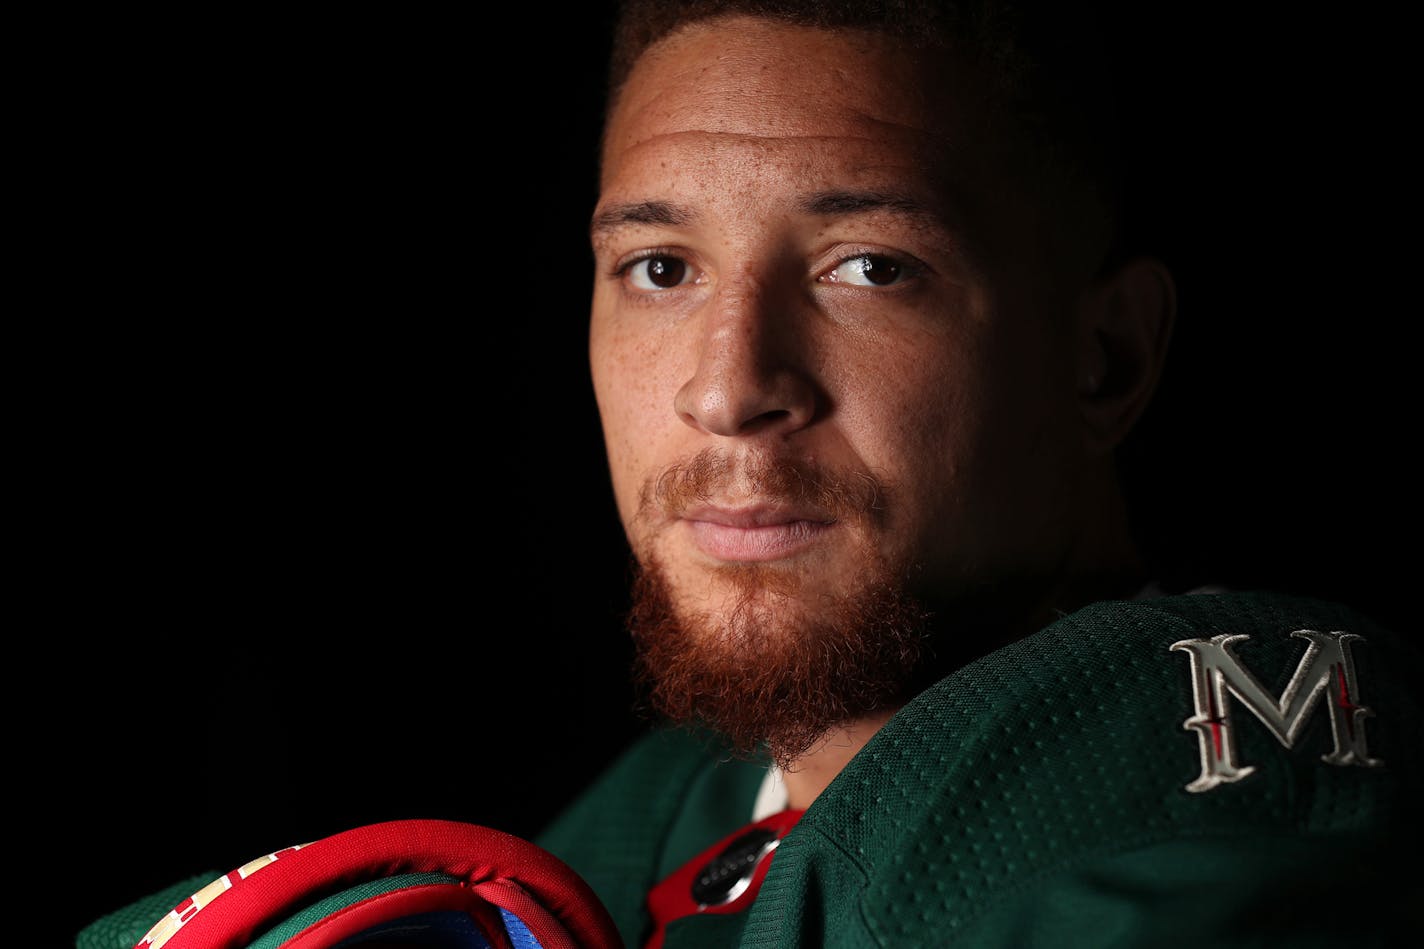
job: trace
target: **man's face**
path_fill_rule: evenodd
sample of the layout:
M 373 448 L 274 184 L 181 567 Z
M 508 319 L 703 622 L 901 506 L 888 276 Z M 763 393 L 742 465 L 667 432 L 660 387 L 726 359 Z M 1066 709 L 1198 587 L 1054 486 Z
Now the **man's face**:
M 1049 575 L 1072 541 L 1065 509 L 1075 466 L 1071 307 L 1059 303 L 1033 205 L 1011 183 L 990 125 L 974 112 L 972 87 L 954 82 L 943 53 L 914 54 L 879 35 L 828 31 L 744 18 L 698 24 L 664 39 L 641 57 L 609 118 L 593 237 L 597 263 L 590 336 L 591 361 L 618 507 L 635 554 L 670 604 L 686 649 L 768 663 L 808 638 L 839 635 L 851 605 L 894 588 L 933 605 L 970 597 L 1003 581 Z

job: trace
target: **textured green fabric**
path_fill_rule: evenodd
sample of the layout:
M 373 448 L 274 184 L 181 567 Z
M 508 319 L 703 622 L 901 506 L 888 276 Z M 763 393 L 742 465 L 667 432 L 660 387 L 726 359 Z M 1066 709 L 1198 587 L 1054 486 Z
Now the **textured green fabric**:
M 184 900 L 220 876 L 220 872 L 187 878 L 167 888 L 128 905 L 95 921 L 77 934 L 75 942 L 76 949 L 132 949 L 160 919 Z
M 697 917 L 670 926 L 666 949 L 706 946 L 1042 946 L 1275 944 L 1350 932 L 1353 945 L 1376 944 L 1386 920 L 1410 912 L 1405 895 L 1420 877 L 1402 855 L 1420 846 L 1419 807 L 1424 750 L 1419 688 L 1424 669 L 1418 650 L 1340 605 L 1266 594 L 1232 593 L 1095 604 L 951 674 L 900 711 L 843 771 L 781 844 L 761 892 L 744 919 Z M 678 827 L 679 852 L 696 852 L 691 827 L 701 822 L 705 847 L 750 820 L 750 812 L 698 811 L 696 788 L 727 785 L 744 799 L 746 774 L 716 760 L 701 741 L 660 733 L 632 750 L 538 842 L 572 864 L 604 899 L 630 947 L 640 945 L 648 929 L 642 900 L 671 863 L 670 834 Z M 1200 794 L 1184 790 L 1199 772 L 1197 734 L 1182 728 L 1192 711 L 1189 658 L 1168 648 L 1175 641 L 1227 633 L 1249 634 L 1235 652 L 1271 693 L 1279 697 L 1306 648 L 1291 630 L 1352 631 L 1360 701 L 1376 713 L 1366 724 L 1370 754 L 1385 761 L 1380 769 L 1323 764 L 1331 742 L 1325 706 L 1319 704 L 1291 750 L 1282 746 L 1243 706 L 1232 708 L 1240 759 L 1257 773 Z M 1331 915 L 1328 925 L 1309 922 L 1315 913 Z
M 1401 853 L 1388 860 L 1353 835 L 1318 835 L 1191 837 L 1094 859 L 1036 882 L 988 910 L 966 934 L 965 943 L 976 946 L 1058 947 L 1065 932 L 1092 933 L 1092 944 L 1105 947 L 1208 945 L 1215 947 L 1286 945 L 1293 947 L 1332 947 L 1389 944 L 1381 930 L 1382 910 L 1397 916 L 1389 930 L 1424 933 L 1423 918 L 1403 924 L 1411 909 Z

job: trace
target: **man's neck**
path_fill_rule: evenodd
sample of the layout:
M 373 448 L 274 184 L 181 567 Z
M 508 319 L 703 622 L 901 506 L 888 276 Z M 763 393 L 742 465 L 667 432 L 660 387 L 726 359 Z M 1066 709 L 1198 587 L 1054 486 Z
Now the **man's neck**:
M 879 711 L 848 724 L 833 729 L 810 750 L 783 770 L 782 778 L 788 794 L 788 807 L 795 809 L 806 809 L 897 710 L 893 708 Z

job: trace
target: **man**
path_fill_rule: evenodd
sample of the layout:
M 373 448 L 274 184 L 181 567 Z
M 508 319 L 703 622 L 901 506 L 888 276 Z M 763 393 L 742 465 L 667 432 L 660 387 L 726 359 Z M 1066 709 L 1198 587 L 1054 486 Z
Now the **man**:
M 1384 631 L 1341 606 L 1241 592 L 1153 598 L 1115 473 L 1114 452 L 1147 405 L 1159 378 L 1176 310 L 1172 278 L 1158 261 L 1134 254 L 1120 227 L 1108 114 L 1073 16 L 1019 23 L 1006 11 L 894 5 L 882 16 L 863 4 L 629 4 L 621 14 L 592 236 L 596 262 L 589 354 L 619 512 L 638 565 L 632 622 L 640 676 L 656 709 L 693 730 L 663 730 L 635 746 L 537 841 L 583 875 L 630 945 L 1162 945 L 1264 938 L 1352 938 L 1379 933 L 1401 909 L 1403 886 L 1383 843 L 1412 839 L 1403 803 L 1420 767 L 1418 697 L 1405 689 L 1418 658 Z
M 725 945 L 1135 944 L 1373 932 L 1397 905 L 1384 860 L 1361 849 L 1398 817 L 1386 803 L 1418 769 L 1417 704 L 1385 682 L 1389 637 L 1334 607 L 1238 594 L 1151 599 L 1115 475 L 1112 455 L 1148 402 L 1160 373 L 1176 306 L 1170 274 L 1122 242 L 1092 52 L 1058 36 L 1071 71 L 1051 74 L 1051 54 L 1025 43 L 1071 22 L 1015 24 L 1008 12 L 909 5 L 881 18 L 860 5 L 630 4 L 620 20 L 592 239 L 597 263 L 589 350 L 619 510 L 639 566 L 632 619 L 641 676 L 656 707 L 674 720 L 707 726 L 735 753 L 765 752 L 761 764 L 718 758 L 718 746 L 666 735 L 644 741 L 540 840 L 593 883 L 630 944 Z M 1361 915 L 1339 906 L 1308 914 L 1290 902 L 1365 877 Z M 1353 746 L 1361 688 L 1392 704 Z M 1307 715 L 1289 695 L 1329 689 L 1335 698 Z M 1242 701 L 1276 723 L 1274 749 L 1253 717 L 1226 706 Z M 1313 659 L 1335 655 L 1335 679 Z M 764 835 L 737 835 L 762 816 Z M 1267 683 L 1253 693 L 1241 668 Z

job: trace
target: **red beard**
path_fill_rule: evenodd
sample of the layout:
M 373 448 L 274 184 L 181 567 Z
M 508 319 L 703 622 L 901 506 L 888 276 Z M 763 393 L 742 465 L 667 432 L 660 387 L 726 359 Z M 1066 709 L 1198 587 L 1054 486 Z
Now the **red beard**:
M 904 571 L 887 564 L 867 544 L 861 582 L 856 588 L 807 604 L 800 599 L 801 579 L 795 571 L 771 564 L 745 564 L 716 568 L 736 593 L 734 607 L 718 614 L 681 611 L 665 571 L 650 552 L 639 556 L 629 623 L 637 651 L 635 675 L 654 711 L 677 723 L 710 727 L 726 738 L 735 754 L 752 755 L 764 747 L 783 768 L 809 750 L 832 728 L 902 703 L 912 694 L 927 656 L 926 613 L 905 591 Z M 843 479 L 803 463 L 758 459 L 741 473 L 759 499 L 790 500 L 816 505 L 840 521 L 869 523 L 881 514 L 885 489 L 867 472 Z M 688 465 L 674 468 L 648 484 L 642 496 L 643 514 L 658 510 L 674 516 L 694 500 L 717 496 L 716 486 L 735 472 L 728 458 L 703 451 Z

